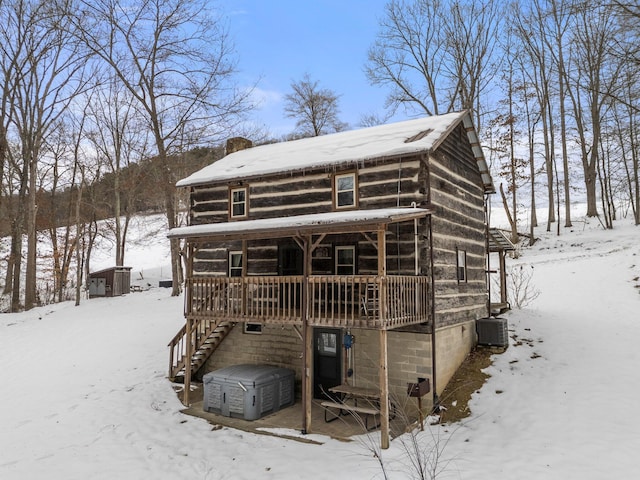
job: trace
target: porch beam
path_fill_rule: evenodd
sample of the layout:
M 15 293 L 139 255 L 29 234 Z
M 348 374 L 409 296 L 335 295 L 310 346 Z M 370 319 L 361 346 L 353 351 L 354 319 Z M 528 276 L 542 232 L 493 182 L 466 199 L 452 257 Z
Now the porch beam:
M 365 238 L 376 250 L 377 252 L 378 248 L 378 245 L 367 232 L 362 232 L 362 234 Z
M 315 250 L 318 246 L 324 239 L 327 236 L 325 235 L 327 234 L 323 233 L 319 235 L 317 240 L 314 241 L 311 246 L 311 252 L 315 251 Z

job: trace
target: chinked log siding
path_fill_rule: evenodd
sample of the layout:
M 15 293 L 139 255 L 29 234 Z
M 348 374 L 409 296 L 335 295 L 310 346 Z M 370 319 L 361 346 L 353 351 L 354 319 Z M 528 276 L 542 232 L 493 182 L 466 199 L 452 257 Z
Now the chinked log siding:
M 249 218 L 275 218 L 281 216 L 284 207 L 290 215 L 300 215 L 332 210 L 332 175 L 343 170 L 329 171 L 323 169 L 319 172 L 309 172 L 295 177 L 290 174 L 275 175 L 265 179 L 255 179 L 241 183 L 249 187 Z M 374 166 L 360 167 L 357 171 L 358 175 L 360 207 L 365 209 L 399 206 L 410 206 L 412 202 L 421 202 L 426 200 L 426 192 L 420 182 L 421 165 L 417 157 L 405 160 L 391 159 L 377 161 Z M 228 221 L 228 186 L 220 187 L 201 186 L 192 188 L 191 199 L 191 211 L 192 225 Z
M 306 172 L 302 175 L 283 174 L 261 179 L 255 179 L 241 183 L 248 187 L 248 219 L 268 218 L 319 213 L 332 211 L 333 175 L 342 171 L 324 168 L 314 172 Z M 371 166 L 347 165 L 344 169 L 351 170 L 357 166 L 359 209 L 365 209 L 404 206 L 426 202 L 426 187 L 419 182 L 426 177 L 422 172 L 424 166 L 418 156 L 405 159 L 383 159 L 375 161 Z M 228 250 L 244 250 L 246 254 L 247 275 L 278 275 L 277 248 L 283 241 L 273 240 L 250 240 L 243 244 L 234 242 L 213 248 L 201 247 L 194 257 L 194 271 L 202 275 L 226 274 L 228 270 Z M 324 258 L 313 258 L 313 274 L 334 274 L 335 267 L 334 248 L 341 245 L 356 245 L 358 253 L 358 263 L 356 273 L 373 274 L 378 271 L 376 247 L 362 234 L 343 234 L 339 235 L 327 235 L 318 248 L 325 248 L 330 254 Z M 228 184 L 222 187 L 200 186 L 191 188 L 191 225 L 228 221 Z M 387 239 L 387 272 L 394 274 L 414 274 L 414 227 L 412 222 L 390 227 Z
M 437 328 L 483 317 L 487 312 L 486 269 L 486 231 L 484 205 L 484 192 L 478 168 L 469 161 L 473 156 L 470 145 L 460 125 L 440 146 L 429 158 L 430 204 L 434 212 L 432 216 L 433 246 L 434 306 Z M 459 249 L 466 253 L 466 280 L 459 282 L 457 278 L 457 253 Z

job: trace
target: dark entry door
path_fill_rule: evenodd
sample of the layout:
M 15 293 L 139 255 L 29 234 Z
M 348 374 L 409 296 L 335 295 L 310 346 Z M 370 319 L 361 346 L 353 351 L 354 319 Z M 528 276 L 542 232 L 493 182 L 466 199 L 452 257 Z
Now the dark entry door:
M 282 276 L 297 275 L 303 275 L 303 253 L 301 248 L 294 244 L 278 245 L 278 274 Z
M 278 274 L 281 276 L 296 276 L 303 275 L 303 271 L 304 263 L 302 250 L 296 244 L 285 244 L 278 247 Z M 293 286 L 283 287 L 280 291 L 280 301 L 281 307 L 288 307 L 299 308 L 301 300 L 301 290 L 298 285 Z
M 342 370 L 342 334 L 340 329 L 317 328 L 314 331 L 314 397 L 320 399 L 327 398 L 328 389 L 341 383 L 342 378 L 341 374 Z

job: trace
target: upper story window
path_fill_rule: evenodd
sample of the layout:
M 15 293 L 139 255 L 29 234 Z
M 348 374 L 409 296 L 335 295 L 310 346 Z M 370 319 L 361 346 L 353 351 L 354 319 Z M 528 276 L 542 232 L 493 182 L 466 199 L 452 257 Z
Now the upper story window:
M 336 209 L 355 207 L 357 206 L 357 179 L 355 171 L 350 173 L 340 174 L 334 176 L 334 204 Z
M 336 246 L 335 251 L 335 269 L 336 275 L 355 275 L 355 246 Z
M 467 266 L 466 251 L 457 249 L 456 251 L 457 257 L 457 279 L 459 283 L 467 282 Z
M 230 188 L 230 216 L 232 219 L 239 218 L 246 218 L 248 210 L 248 187 L 239 187 L 235 188 Z

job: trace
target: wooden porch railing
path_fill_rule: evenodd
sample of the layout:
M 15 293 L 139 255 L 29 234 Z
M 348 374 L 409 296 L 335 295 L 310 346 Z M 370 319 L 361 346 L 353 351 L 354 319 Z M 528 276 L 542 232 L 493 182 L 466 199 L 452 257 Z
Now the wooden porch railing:
M 301 307 L 301 296 L 303 281 L 303 276 L 278 276 L 274 277 L 258 276 L 250 277 L 195 277 L 187 279 L 185 291 L 185 317 L 190 318 L 216 318 L 231 321 L 247 321 L 302 324 Z
M 308 276 L 308 288 L 309 321 L 311 325 L 320 326 L 389 329 L 412 324 L 427 322 L 429 318 L 429 282 L 426 276 L 393 276 L 357 275 L 353 276 Z M 304 276 L 251 276 L 247 277 L 194 277 L 186 280 L 185 317 L 193 319 L 216 319 L 222 321 L 272 323 L 301 325 L 304 317 L 303 298 Z

